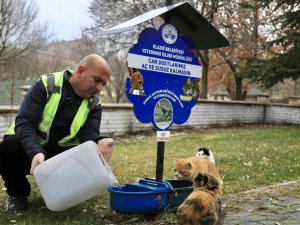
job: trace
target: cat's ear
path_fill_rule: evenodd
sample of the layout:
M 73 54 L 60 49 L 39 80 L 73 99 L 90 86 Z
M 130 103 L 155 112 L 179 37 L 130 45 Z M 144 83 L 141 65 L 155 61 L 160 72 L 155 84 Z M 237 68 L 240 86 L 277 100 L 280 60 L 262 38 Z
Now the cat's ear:
M 190 169 L 192 168 L 192 164 L 189 162 L 185 164 L 185 168 Z
M 209 189 L 211 190 L 218 189 L 220 185 L 220 183 L 218 179 L 213 176 L 212 175 L 209 183 Z
M 206 184 L 208 189 L 211 190 L 213 190 L 219 188 L 219 183 L 218 179 L 213 176 L 209 175 L 206 175 L 207 179 L 207 184 Z
M 204 147 L 203 149 L 206 155 L 209 156 L 210 154 L 210 150 L 208 148 Z
M 195 179 L 195 184 L 196 182 L 199 187 L 200 185 L 200 184 L 203 179 L 203 174 L 201 173 L 199 173 L 197 177 Z
M 204 174 L 203 180 L 203 184 L 204 186 L 207 185 L 209 179 L 207 174 Z
M 209 149 L 205 147 L 201 147 L 198 149 L 198 153 L 199 151 L 203 151 L 204 156 L 205 155 L 209 155 Z

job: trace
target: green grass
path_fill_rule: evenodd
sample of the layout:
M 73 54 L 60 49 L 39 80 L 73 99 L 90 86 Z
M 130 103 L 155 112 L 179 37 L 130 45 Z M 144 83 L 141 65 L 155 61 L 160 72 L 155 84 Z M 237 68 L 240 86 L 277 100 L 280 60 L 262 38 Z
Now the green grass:
M 187 132 L 179 131 L 171 131 L 171 141 L 165 144 L 164 179 L 173 179 L 173 164 L 175 159 L 193 156 L 196 152 L 196 147 L 205 146 L 211 149 L 215 156 L 216 162 L 224 181 L 223 194 L 234 193 L 289 180 L 300 180 L 300 126 L 248 126 L 246 127 L 199 130 L 191 130 Z M 6 196 L 2 179 L 0 183 L 0 224 L 22 224 L 31 225 L 55 224 L 59 225 L 72 224 L 116 224 L 133 217 L 132 215 L 124 215 L 113 212 L 109 206 L 109 196 L 107 192 L 101 195 L 68 210 L 61 212 L 51 212 L 45 207 L 41 196 L 31 176 L 32 190 L 30 198 L 31 209 L 21 214 L 9 214 L 2 212 L 5 206 Z M 157 144 L 154 133 L 143 136 L 132 136 L 120 138 L 116 138 L 115 150 L 110 163 L 116 176 L 121 184 L 135 182 L 142 178 L 148 177 L 155 178 Z M 153 221 L 141 222 L 137 224 L 175 224 L 174 214 L 162 213 L 159 218 Z

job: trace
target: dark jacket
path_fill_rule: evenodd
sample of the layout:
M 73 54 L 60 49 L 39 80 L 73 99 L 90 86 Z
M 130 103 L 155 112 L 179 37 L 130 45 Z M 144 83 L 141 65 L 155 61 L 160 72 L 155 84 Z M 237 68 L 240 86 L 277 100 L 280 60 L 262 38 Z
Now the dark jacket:
M 15 121 L 16 122 L 15 131 L 16 135 L 23 147 L 30 160 L 32 160 L 34 155 L 41 152 L 45 154 L 47 158 L 51 157 L 67 149 L 63 148 L 58 145 L 58 141 L 62 139 L 69 134 L 70 126 L 83 99 L 76 94 L 73 89 L 68 80 L 68 77 L 72 74 L 67 69 L 64 74 L 64 79 L 63 83 L 62 94 L 57 111 L 51 126 L 50 133 L 49 143 L 43 147 L 41 146 L 36 133 L 38 125 L 40 120 L 45 106 L 47 102 L 47 92 L 41 80 L 37 81 L 30 89 L 24 99 L 21 105 Z M 101 139 L 99 130 L 100 128 L 101 116 L 102 110 L 100 104 L 91 110 L 85 123 L 79 131 L 77 135 L 79 139 L 80 143 L 90 140 L 92 140 L 96 142 Z

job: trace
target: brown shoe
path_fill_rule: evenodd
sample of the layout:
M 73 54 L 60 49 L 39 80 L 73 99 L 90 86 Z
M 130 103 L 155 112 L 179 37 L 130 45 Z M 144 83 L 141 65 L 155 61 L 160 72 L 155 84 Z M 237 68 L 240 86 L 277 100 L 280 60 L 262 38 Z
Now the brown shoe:
M 29 208 L 28 201 L 27 197 L 25 196 L 9 196 L 7 200 L 6 212 L 17 212 L 25 210 Z

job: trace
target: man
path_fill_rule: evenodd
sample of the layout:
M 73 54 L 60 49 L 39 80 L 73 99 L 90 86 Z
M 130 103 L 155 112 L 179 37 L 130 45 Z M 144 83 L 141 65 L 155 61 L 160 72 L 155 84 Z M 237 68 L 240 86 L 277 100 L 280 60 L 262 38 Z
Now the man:
M 30 194 L 30 185 L 26 177 L 27 174 L 32 174 L 36 167 L 45 160 L 75 146 L 88 140 L 92 140 L 98 143 L 99 153 L 101 153 L 106 161 L 110 159 L 113 149 L 113 139 L 100 137 L 99 131 L 102 111 L 98 94 L 109 79 L 110 72 L 110 68 L 107 62 L 99 55 L 94 54 L 86 56 L 75 68 L 74 72 L 67 70 L 60 72 L 41 76 L 41 79 L 32 86 L 21 105 L 15 121 L 8 130 L 0 146 L 0 173 L 4 181 L 8 196 L 6 211 L 18 211 L 28 209 L 28 202 L 27 198 Z

